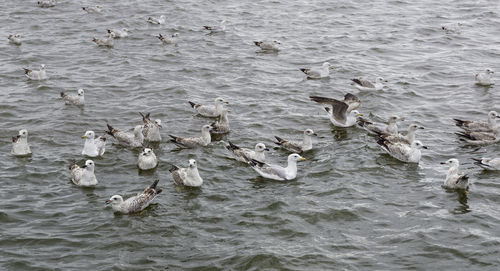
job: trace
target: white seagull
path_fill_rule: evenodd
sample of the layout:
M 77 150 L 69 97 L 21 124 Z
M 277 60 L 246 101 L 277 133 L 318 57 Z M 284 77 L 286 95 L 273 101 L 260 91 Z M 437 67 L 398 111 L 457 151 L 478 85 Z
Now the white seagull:
M 322 78 L 329 77 L 330 69 L 334 69 L 333 68 L 329 62 L 324 62 L 320 68 L 301 68 L 300 70 L 305 74 L 306 74 L 308 79 L 318 79 Z
M 455 125 L 463 129 L 468 131 L 479 132 L 492 132 L 498 128 L 499 126 L 496 122 L 498 117 L 499 119 L 500 117 L 496 111 L 490 111 L 488 114 L 488 120 L 487 122 L 479 121 L 471 121 L 458 119 L 454 119 L 455 123 Z
M 178 42 L 179 33 L 175 32 L 177 33 L 173 33 L 170 37 L 166 37 L 161 34 L 160 34 L 156 37 L 164 44 L 177 44 Z
M 500 125 L 497 129 L 492 132 L 478 132 L 466 131 L 454 133 L 459 136 L 459 140 L 464 141 L 469 144 L 476 145 L 485 145 L 499 142 L 500 140 Z
M 153 24 L 164 24 L 166 20 L 166 17 L 163 15 L 162 15 L 157 18 L 153 17 L 148 17 L 147 22 Z
M 298 154 L 295 153 L 288 156 L 288 163 L 287 167 L 283 167 L 278 165 L 269 164 L 252 159 L 249 160 L 248 163 L 253 169 L 263 177 L 269 179 L 282 181 L 285 180 L 292 180 L 296 178 L 297 172 L 297 161 L 305 161 L 306 159 L 302 157 Z
M 398 142 L 409 144 L 413 143 L 415 141 L 415 137 L 416 131 L 420 129 L 424 129 L 424 127 L 414 123 L 409 125 L 407 134 L 406 135 L 398 134 L 391 134 L 377 133 L 379 136 L 385 139 L 395 143 Z
M 189 166 L 186 168 L 180 168 L 174 165 L 169 170 L 172 174 L 174 182 L 178 185 L 182 185 L 194 187 L 199 187 L 203 184 L 203 180 L 199 174 L 197 167 L 197 162 L 193 159 L 189 159 Z
M 202 116 L 207 117 L 215 118 L 220 116 L 224 108 L 224 104 L 228 104 L 229 103 L 222 98 L 219 97 L 215 99 L 215 104 L 214 106 L 199 104 L 189 101 L 189 104 L 196 110 L 198 114 Z
M 145 140 L 151 142 L 160 142 L 161 140 L 160 129 L 162 128 L 161 121 L 160 119 L 155 119 L 153 123 L 150 119 L 150 113 L 143 115 L 143 114 L 139 112 L 139 113 L 142 117 L 143 121 L 143 128 L 142 132 Z
M 350 127 L 356 124 L 357 117 L 362 116 L 356 109 L 361 106 L 361 102 L 359 98 L 352 94 L 348 93 L 344 96 L 344 101 L 341 101 L 334 99 L 316 96 L 310 96 L 310 99 L 315 102 L 327 105 L 331 107 L 324 107 L 329 116 L 330 120 L 335 126 L 342 127 Z
M 208 125 L 203 125 L 201 131 L 201 135 L 200 137 L 196 137 L 184 138 L 172 135 L 168 135 L 172 138 L 170 141 L 180 146 L 188 148 L 193 148 L 199 146 L 206 146 L 210 144 L 211 142 L 211 138 L 210 131 L 212 130 L 212 126 Z
M 43 80 L 47 79 L 46 71 L 45 69 L 45 65 L 43 64 L 41 64 L 39 70 L 39 71 L 32 70 L 25 68 L 24 67 L 25 75 L 31 80 Z
M 88 13 L 100 13 L 102 11 L 102 7 L 98 5 L 94 5 L 96 6 L 92 6 L 82 7 L 82 10 L 86 11 Z
M 278 41 L 274 40 L 270 42 L 260 41 L 254 41 L 254 44 L 264 51 L 278 51 L 280 50 L 279 45 L 281 45 L 282 44 Z
M 226 30 L 226 25 L 227 21 L 226 20 L 222 20 L 218 26 L 202 26 L 207 30 L 208 30 L 212 32 L 222 32 Z
M 355 87 L 360 90 L 381 90 L 384 86 L 383 82 L 387 82 L 388 81 L 381 77 L 377 77 L 375 80 L 375 83 L 371 83 L 371 82 L 362 78 L 354 79 L 350 79 L 355 83 Z
M 67 105 L 73 104 L 74 105 L 84 105 L 84 90 L 82 89 L 78 89 L 76 95 L 72 95 L 61 92 L 60 95 L 62 99 L 65 103 Z
M 484 71 L 486 72 L 478 73 L 476 73 L 474 74 L 477 86 L 478 85 L 487 86 L 495 84 L 494 80 L 492 77 L 495 71 L 489 68 L 488 68 Z
M 420 141 L 416 140 L 411 143 L 403 142 L 399 141 L 395 142 L 391 142 L 390 140 L 385 139 L 381 137 L 377 137 L 377 142 L 383 150 L 393 157 L 403 162 L 415 163 L 419 163 L 421 157 L 421 153 L 420 149 L 422 148 L 427 149 L 427 147 L 423 145 Z
M 106 38 L 98 39 L 100 38 L 93 37 L 92 41 L 96 43 L 99 46 L 109 47 L 113 47 L 114 45 L 114 37 L 112 34 L 108 34 L 108 37 Z
M 440 164 L 445 165 L 449 165 L 450 167 L 447 173 L 446 178 L 444 182 L 443 187 L 447 188 L 456 189 L 467 189 L 469 185 L 468 177 L 467 175 L 462 173 L 460 175 L 458 172 L 459 165 L 459 161 L 457 159 L 453 158 L 451 159 L 450 159 L 445 162 L 441 162 Z
M 269 149 L 262 143 L 257 143 L 252 151 L 252 149 L 245 148 L 241 148 L 228 141 L 228 145 L 226 146 L 226 150 L 227 149 L 233 153 L 234 157 L 237 161 L 243 162 L 247 162 L 249 160 L 256 160 L 260 162 L 265 162 L 265 151 L 269 151 Z
M 162 192 L 162 189 L 156 187 L 159 181 L 160 180 L 155 180 L 153 184 L 148 187 L 143 191 L 135 196 L 131 197 L 124 201 L 121 195 L 113 195 L 110 199 L 106 201 L 106 204 L 111 204 L 112 208 L 115 212 L 118 212 L 126 214 L 137 212 L 144 210 L 154 200 L 156 196 Z
M 383 134 L 392 135 L 396 135 L 398 134 L 398 130 L 397 121 L 404 120 L 404 118 L 396 116 L 391 116 L 388 120 L 388 124 L 382 123 L 371 122 L 368 120 L 361 117 L 357 118 L 357 124 L 367 131 L 367 132 L 372 135 Z
M 157 157 L 156 156 L 151 148 L 144 148 L 142 152 L 139 154 L 138 159 L 137 165 L 139 169 L 144 170 L 149 170 L 157 167 L 158 163 Z
M 45 8 L 54 7 L 56 4 L 56 0 L 41 0 L 43 1 L 38 1 L 37 4 L 39 7 Z
M 71 179 L 72 181 L 75 185 L 88 187 L 89 186 L 94 186 L 98 184 L 98 182 L 94 173 L 95 165 L 93 161 L 91 160 L 87 160 L 84 166 L 80 167 L 75 163 L 74 164 L 70 166 L 71 175 Z
M 85 139 L 85 141 L 84 146 L 82 151 L 82 155 L 84 155 L 92 157 L 102 156 L 105 152 L 106 141 L 106 137 L 102 136 L 95 138 L 95 134 L 94 131 L 86 131 L 84 135 L 81 137 Z
M 27 140 L 28 140 L 28 131 L 25 129 L 23 129 L 19 131 L 17 136 L 13 137 L 12 138 L 12 147 L 11 154 L 15 156 L 22 156 L 31 155 L 31 150 Z
M 230 132 L 230 128 L 228 119 L 227 114 L 228 116 L 228 111 L 227 109 L 223 109 L 219 118 L 219 120 L 211 124 L 212 128 L 210 132 L 214 134 L 225 134 Z
M 126 28 L 122 28 L 121 30 L 119 29 L 107 29 L 107 31 L 111 37 L 116 38 L 123 38 L 128 37 L 128 32 L 130 31 Z
M 22 43 L 21 39 L 21 35 L 17 34 L 13 34 L 12 36 L 12 34 L 8 36 L 9 42 L 16 45 L 21 45 Z
M 119 144 L 121 145 L 135 148 L 136 147 L 141 147 L 144 142 L 144 137 L 142 132 L 143 128 L 143 126 L 142 125 L 138 125 L 134 127 L 134 129 L 132 133 L 128 132 L 123 132 L 112 127 L 111 125 L 107 124 L 108 130 L 106 133 L 117 139 Z
M 303 133 L 303 138 L 302 142 L 297 142 L 286 140 L 277 136 L 275 136 L 275 137 L 278 142 L 274 142 L 274 143 L 291 152 L 297 153 L 301 153 L 305 151 L 311 150 L 313 146 L 312 143 L 312 136 L 317 136 L 317 134 L 311 129 L 306 129 Z

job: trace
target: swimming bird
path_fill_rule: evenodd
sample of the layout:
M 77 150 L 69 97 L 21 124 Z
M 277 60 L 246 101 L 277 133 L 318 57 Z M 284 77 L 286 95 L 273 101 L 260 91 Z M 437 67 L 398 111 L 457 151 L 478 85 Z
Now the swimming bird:
M 86 186 L 94 186 L 98 184 L 96 177 L 94 172 L 95 166 L 94 162 L 91 160 L 87 160 L 84 166 L 80 167 L 75 163 L 74 164 L 70 166 L 71 176 L 71 180 L 75 185 L 88 187 Z
M 160 119 L 155 119 L 153 123 L 150 119 L 150 113 L 146 114 L 145 117 L 142 113 L 138 112 L 142 117 L 144 125 L 143 126 L 142 134 L 143 134 L 145 140 L 151 142 L 160 142 L 161 140 L 160 129 L 162 128 L 161 121 Z
M 256 160 L 260 162 L 265 162 L 265 151 L 269 151 L 269 149 L 262 143 L 257 143 L 252 151 L 252 149 L 245 148 L 241 148 L 228 141 L 228 145 L 226 146 L 226 150 L 227 149 L 233 153 L 234 157 L 237 161 L 243 162 L 247 162 L 249 160 Z
M 384 86 L 383 82 L 387 82 L 388 81 L 381 77 L 377 77 L 375 80 L 375 83 L 371 83 L 371 82 L 362 78 L 354 79 L 350 79 L 355 83 L 355 87 L 360 90 L 381 90 Z
M 490 111 L 488 114 L 488 120 L 487 122 L 479 121 L 471 121 L 458 119 L 454 119 L 455 123 L 455 125 L 463 129 L 468 131 L 479 132 L 492 132 L 498 128 L 499 126 L 496 122 L 497 118 L 500 118 L 496 111 Z
M 406 135 L 400 134 L 388 134 L 376 132 L 378 133 L 376 134 L 385 139 L 395 143 L 400 142 L 408 144 L 412 144 L 415 140 L 415 135 L 417 130 L 424 129 L 424 127 L 420 125 L 413 123 L 409 125 L 408 130 Z
M 500 140 L 500 127 L 496 128 L 498 129 L 491 132 L 478 132 L 466 131 L 454 133 L 459 136 L 459 140 L 463 141 L 469 144 L 476 145 L 485 145 L 499 142 Z
M 144 141 L 144 137 L 142 132 L 143 128 L 143 126 L 142 125 L 138 125 L 134 127 L 134 129 L 132 133 L 128 132 L 123 132 L 116 129 L 111 126 L 112 125 L 107 124 L 108 130 L 106 133 L 117 139 L 119 144 L 121 145 L 135 148 L 136 147 L 141 147 Z
M 157 157 L 151 148 L 144 148 L 142 152 L 139 154 L 138 159 L 137 165 L 139 169 L 144 170 L 149 170 L 157 167 L 158 163 Z
M 92 6 L 82 7 L 82 10 L 86 11 L 88 13 L 100 13 L 102 11 L 102 7 L 98 5 L 94 5 L 96 6 Z
M 278 51 L 280 50 L 279 45 L 281 45 L 282 44 L 278 41 L 274 40 L 270 42 L 260 41 L 254 41 L 254 44 L 264 51 Z
M 305 161 L 306 159 L 302 157 L 298 154 L 295 153 L 288 156 L 288 163 L 287 167 L 283 167 L 278 165 L 269 164 L 252 159 L 249 160 L 248 163 L 253 169 L 263 177 L 269 179 L 282 181 L 285 180 L 292 180 L 296 178 L 297 172 L 297 161 Z
M 46 71 L 45 68 L 45 64 L 41 64 L 39 70 L 40 71 L 29 70 L 31 69 L 24 68 L 25 74 L 30 80 L 43 80 L 47 79 Z
M 196 110 L 198 114 L 202 116 L 207 117 L 215 118 L 220 116 L 224 108 L 224 104 L 228 104 L 229 103 L 222 98 L 219 97 L 215 99 L 215 105 L 213 106 L 199 104 L 189 101 L 189 104 Z
M 367 132 L 372 135 L 383 134 L 392 135 L 396 135 L 398 134 L 398 130 L 397 121 L 404 120 L 404 118 L 397 116 L 391 116 L 388 120 L 388 124 L 382 123 L 372 122 L 364 118 L 360 117 L 357 118 L 357 124 L 367 131 Z
M 102 136 L 95 138 L 95 134 L 94 131 L 86 131 L 84 135 L 81 137 L 85 139 L 85 141 L 84 146 L 82 151 L 82 155 L 84 155 L 92 157 L 102 156 L 105 152 L 106 141 L 106 137 Z
M 228 111 L 227 109 L 223 109 L 219 118 L 219 120 L 211 124 L 212 128 L 212 129 L 210 132 L 214 134 L 223 134 L 228 133 L 230 132 L 230 128 L 228 119 L 227 114 L 228 116 Z
M 317 136 L 317 134 L 311 129 L 306 129 L 303 133 L 303 138 L 302 142 L 297 142 L 286 140 L 277 136 L 275 136 L 275 137 L 278 142 L 273 142 L 276 144 L 289 151 L 296 153 L 301 153 L 305 151 L 311 150 L 313 146 L 312 143 L 312 136 Z
M 206 146 L 211 143 L 211 137 L 210 132 L 212 128 L 212 126 L 208 125 L 203 125 L 201 131 L 201 136 L 199 137 L 195 137 L 185 138 L 179 137 L 172 135 L 168 135 L 173 139 L 169 140 L 174 143 L 183 147 L 192 148 L 199 146 Z
M 471 159 L 477 162 L 474 163 L 482 167 L 487 170 L 500 170 L 500 158 L 483 158 L 479 159 L 473 158 Z
M 341 101 L 334 99 L 317 96 L 310 96 L 310 99 L 318 103 L 325 104 L 332 107 L 324 107 L 329 116 L 330 120 L 335 126 L 342 127 L 350 127 L 356 124 L 356 118 L 363 115 L 354 109 L 361 107 L 361 102 L 359 98 L 352 94 L 348 93 L 344 96 L 344 101 Z
M 42 0 L 44 1 L 38 1 L 37 4 L 39 7 L 45 8 L 54 7 L 56 4 L 56 0 Z
M 106 204 L 111 204 L 113 211 L 127 214 L 141 211 L 148 207 L 150 203 L 154 200 L 156 196 L 162 192 L 162 189 L 157 187 L 159 180 L 155 180 L 152 185 L 148 187 L 143 191 L 135 196 L 131 197 L 124 201 L 121 195 L 113 195 L 110 199 L 106 201 Z
M 153 24 L 164 24 L 166 20 L 166 17 L 163 15 L 162 15 L 157 18 L 153 17 L 148 17 L 147 22 Z
M 222 20 L 218 26 L 202 26 L 207 30 L 208 30 L 212 32 L 222 32 L 226 30 L 226 25 L 227 21 L 226 20 Z
M 110 33 L 109 33 L 107 38 L 99 39 L 94 36 L 92 40 L 94 42 L 99 46 L 112 47 L 114 46 L 114 36 Z
M 22 43 L 21 39 L 21 35 L 17 34 L 12 34 L 8 36 L 8 39 L 10 43 L 17 45 L 21 45 Z
M 12 147 L 11 154 L 15 156 L 20 156 L 31 155 L 32 153 L 29 145 L 27 139 L 28 141 L 28 131 L 25 129 L 23 129 L 19 131 L 17 136 L 13 137 L 12 138 Z
M 450 159 L 445 162 L 441 162 L 440 164 L 445 165 L 449 165 L 450 167 L 447 173 L 446 178 L 444 182 L 443 187 L 447 188 L 456 189 L 467 189 L 469 185 L 468 177 L 467 175 L 462 173 L 458 175 L 459 162 L 457 159 L 453 158 L 451 159 Z
M 461 23 L 455 23 L 457 24 L 452 24 L 446 25 L 441 27 L 441 29 L 445 31 L 446 34 L 456 33 L 460 33 L 461 28 L 463 24 Z
M 415 163 L 419 163 L 421 156 L 421 148 L 427 149 L 427 147 L 423 145 L 420 141 L 416 140 L 411 143 L 403 142 L 399 141 L 393 142 L 381 137 L 377 137 L 377 142 L 383 150 L 393 157 L 403 162 Z
M 61 97 L 67 106 L 68 105 L 72 104 L 75 105 L 84 105 L 84 90 L 79 88 L 76 95 L 65 94 L 67 93 L 61 92 L 60 95 Z
M 169 170 L 172 174 L 174 182 L 178 185 L 182 185 L 194 187 L 199 187 L 203 184 L 203 180 L 199 174 L 197 167 L 197 163 L 194 159 L 190 159 L 189 164 L 187 168 L 181 168 L 177 166 L 173 165 Z
M 306 74 L 308 79 L 318 79 L 322 78 L 329 77 L 329 70 L 334 68 L 333 67 L 329 62 L 324 62 L 320 68 L 301 68 L 300 70 L 305 74 Z
M 123 38 L 128 37 L 128 32 L 130 31 L 126 28 L 122 28 L 121 30 L 119 29 L 107 29 L 108 34 L 112 37 L 115 38 Z
M 489 68 L 488 67 L 485 71 L 485 72 L 480 73 L 476 73 L 474 74 L 477 86 L 478 85 L 487 86 L 494 85 L 495 83 L 493 78 L 494 70 Z
M 171 35 L 171 37 L 166 37 L 161 34 L 160 34 L 156 37 L 161 40 L 163 44 L 177 44 L 178 40 L 179 33 L 176 32 Z

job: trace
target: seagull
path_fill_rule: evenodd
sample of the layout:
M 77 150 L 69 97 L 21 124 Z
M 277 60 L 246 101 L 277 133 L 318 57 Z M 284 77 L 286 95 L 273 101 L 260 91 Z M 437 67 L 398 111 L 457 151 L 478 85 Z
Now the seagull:
M 161 17 L 156 18 L 152 17 L 148 17 L 147 22 L 153 24 L 164 24 L 166 20 L 166 17 L 163 15 L 159 16 Z
M 143 126 L 142 125 L 138 125 L 134 127 L 133 133 L 120 131 L 112 127 L 111 125 L 107 124 L 108 130 L 106 133 L 117 139 L 119 144 L 122 145 L 130 147 L 141 147 L 144 141 L 144 137 L 142 132 L 143 128 Z
M 204 125 L 201 130 L 201 136 L 199 137 L 195 137 L 185 138 L 179 137 L 172 135 L 168 135 L 173 139 L 169 140 L 174 143 L 183 147 L 192 148 L 199 146 L 206 146 L 211 143 L 211 137 L 210 132 L 212 128 L 212 126 L 208 125 Z
M 177 44 L 178 40 L 179 33 L 175 32 L 177 33 L 172 34 L 171 37 L 166 37 L 161 34 L 160 34 L 156 37 L 161 40 L 163 44 Z
M 124 38 L 128 37 L 128 32 L 130 31 L 126 28 L 122 28 L 121 30 L 119 29 L 107 29 L 107 31 L 111 37 L 116 38 Z
M 93 37 L 92 41 L 96 43 L 98 46 L 113 47 L 114 45 L 114 36 L 112 34 L 108 34 L 108 36 L 107 38 L 99 39 L 95 37 Z
M 151 142 L 160 142 L 161 140 L 160 129 L 162 128 L 161 121 L 160 119 L 155 119 L 153 123 L 150 119 L 150 113 L 146 114 L 145 117 L 142 113 L 138 113 L 142 116 L 144 125 L 143 126 L 142 134 L 143 134 L 145 140 Z
M 144 151 L 139 154 L 138 159 L 137 165 L 139 169 L 144 170 L 149 170 L 157 167 L 158 163 L 157 157 L 156 156 L 151 148 L 145 148 L 142 150 Z
M 411 143 L 403 142 L 399 141 L 393 142 L 381 137 L 377 137 L 377 142 L 383 150 L 393 157 L 403 162 L 415 163 L 419 163 L 421 157 L 421 153 L 420 149 L 422 148 L 427 149 L 427 147 L 423 145 L 420 141 L 416 140 Z
M 112 208 L 115 212 L 118 212 L 126 214 L 130 213 L 139 212 L 145 209 L 154 200 L 156 196 L 162 192 L 162 189 L 156 187 L 159 181 L 160 180 L 155 180 L 153 184 L 140 193 L 135 196 L 131 197 L 124 201 L 121 195 L 113 195 L 110 199 L 106 201 L 106 204 L 111 204 Z
M 279 45 L 282 44 L 278 41 L 274 40 L 270 42 L 260 41 L 254 41 L 254 44 L 259 47 L 264 51 L 279 51 Z
M 88 187 L 89 186 L 94 186 L 98 184 L 98 182 L 94 173 L 95 163 L 91 160 L 87 160 L 84 166 L 80 167 L 75 163 L 69 167 L 69 168 L 71 172 L 71 179 L 72 181 L 75 185 Z
M 475 132 L 467 131 L 454 133 L 459 136 L 459 140 L 464 141 L 467 143 L 475 145 L 485 145 L 499 142 L 500 140 L 500 127 L 496 128 L 498 129 L 491 132 Z
M 180 168 L 174 165 L 169 170 L 172 174 L 174 182 L 178 185 L 182 185 L 194 187 L 199 187 L 203 184 L 203 180 L 200 176 L 197 167 L 197 163 L 194 159 L 190 159 L 189 162 L 189 166 L 186 168 Z
M 381 90 L 384 86 L 383 82 L 387 82 L 388 81 L 381 77 L 377 77 L 374 84 L 369 81 L 362 78 L 354 79 L 350 79 L 355 83 L 355 87 L 360 90 Z
M 215 118 L 220 116 L 224 107 L 223 106 L 224 104 L 228 104 L 229 103 L 222 98 L 219 97 L 215 99 L 215 106 L 212 106 L 194 103 L 190 101 L 189 102 L 190 105 L 196 110 L 198 114 L 202 116 L 207 117 Z
M 488 120 L 487 122 L 477 121 L 470 121 L 466 120 L 454 119 L 455 123 L 455 125 L 463 129 L 468 131 L 479 132 L 491 132 L 495 130 L 500 126 L 496 124 L 496 119 L 500 117 L 497 113 L 496 111 L 490 111 L 488 114 Z
M 41 64 L 39 70 L 40 71 L 36 71 L 24 68 L 25 74 L 30 80 L 43 80 L 47 79 L 47 77 L 44 64 Z
M 41 1 L 38 1 L 37 3 L 39 7 L 45 8 L 54 7 L 56 4 L 56 0 L 45 0 Z
M 8 36 L 9 42 L 16 45 L 21 45 L 22 41 L 21 40 L 21 35 L 17 34 L 13 34 L 12 36 L 12 34 Z
M 207 30 L 208 30 L 212 32 L 221 32 L 225 31 L 226 27 L 227 20 L 222 20 L 219 25 L 220 26 L 202 26 Z
M 363 115 L 354 109 L 361 107 L 361 102 L 358 97 L 352 94 L 348 93 L 344 96 L 344 101 L 341 101 L 334 99 L 316 96 L 310 96 L 310 99 L 313 101 L 331 106 L 323 108 L 326 110 L 333 125 L 340 127 L 350 127 L 356 124 L 356 118 Z
M 444 182 L 443 187 L 447 188 L 456 189 L 467 189 L 469 184 L 468 177 L 467 175 L 462 173 L 458 175 L 459 162 L 457 159 L 453 158 L 451 159 L 450 159 L 445 162 L 441 162 L 440 164 L 445 165 L 450 165 L 450 167 L 447 173 L 446 178 Z
M 322 78 L 329 77 L 329 70 L 334 68 L 333 67 L 329 62 L 324 62 L 321 67 L 322 68 L 310 68 L 312 69 L 304 68 L 299 69 L 305 74 L 306 74 L 308 79 L 318 79 Z
M 378 133 L 376 134 L 385 139 L 395 143 L 397 142 L 401 142 L 407 144 L 412 144 L 415 140 L 415 135 L 416 131 L 420 129 L 424 129 L 424 127 L 414 123 L 409 125 L 407 134 L 406 135 L 398 134 L 390 134 Z
M 228 114 L 228 110 L 227 109 L 223 109 L 221 112 L 220 119 L 217 121 L 211 124 L 212 128 L 212 129 L 210 132 L 214 134 L 225 134 L 230 132 L 230 128 L 228 119 L 227 114 Z
M 492 77 L 493 73 L 494 75 L 494 70 L 488 68 L 482 73 L 478 73 L 474 74 L 477 86 L 478 85 L 487 86 L 494 85 L 495 83 Z
M 32 153 L 29 145 L 27 141 L 28 135 L 28 131 L 25 129 L 23 129 L 19 131 L 17 136 L 13 137 L 12 138 L 12 147 L 11 154 L 15 156 L 22 156 L 31 155 Z
M 77 94 L 78 95 L 73 95 L 67 94 L 63 92 L 60 93 L 61 98 L 63 99 L 66 105 L 71 105 L 69 104 L 78 105 L 84 105 L 84 90 L 82 89 L 78 89 Z
M 292 180 L 296 178 L 297 172 L 297 161 L 305 161 L 306 159 L 302 157 L 298 154 L 295 153 L 288 156 L 288 164 L 286 168 L 282 167 L 278 165 L 269 164 L 252 159 L 249 160 L 248 163 L 253 169 L 263 177 L 269 179 L 282 181 L 285 180 Z
M 106 141 L 106 137 L 102 136 L 95 138 L 95 134 L 94 131 L 86 131 L 84 135 L 81 137 L 85 139 L 85 141 L 84 146 L 82 151 L 82 155 L 84 155 L 92 157 L 102 156 L 105 152 Z
M 479 159 L 473 158 L 471 159 L 477 162 L 474 163 L 482 167 L 487 170 L 500 170 L 500 158 L 483 158 Z
M 98 5 L 94 6 L 92 6 L 82 7 L 82 10 L 86 11 L 88 13 L 100 13 L 102 11 L 102 7 Z
M 275 137 L 278 142 L 273 142 L 276 144 L 289 151 L 296 153 L 301 153 L 312 149 L 312 136 L 317 136 L 317 134 L 311 129 L 307 129 L 302 133 L 304 134 L 302 142 L 299 142 L 289 141 L 276 136 Z
M 388 120 L 388 124 L 382 123 L 375 123 L 371 122 L 366 119 L 359 117 L 357 119 L 357 124 L 367 131 L 369 134 L 374 135 L 381 134 L 394 135 L 398 135 L 398 130 L 397 121 L 401 121 L 405 119 L 404 118 L 397 116 L 391 116 Z
M 269 151 L 269 149 L 262 143 L 257 143 L 255 146 L 254 150 L 253 150 L 246 148 L 241 148 L 228 141 L 229 145 L 226 146 L 226 150 L 227 149 L 233 153 L 234 157 L 237 161 L 243 162 L 247 162 L 249 160 L 256 160 L 260 162 L 265 162 L 265 155 L 264 151 Z

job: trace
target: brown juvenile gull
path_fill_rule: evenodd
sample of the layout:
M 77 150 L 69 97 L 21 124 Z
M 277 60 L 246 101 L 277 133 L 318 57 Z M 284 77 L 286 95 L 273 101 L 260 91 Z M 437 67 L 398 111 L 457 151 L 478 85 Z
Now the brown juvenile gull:
M 498 128 L 499 126 L 496 122 L 497 118 L 500 118 L 496 111 L 490 111 L 488 114 L 488 120 L 487 122 L 481 121 L 473 121 L 457 119 L 454 119 L 455 123 L 455 125 L 461 128 L 469 131 L 478 132 L 492 132 Z
M 111 204 L 112 208 L 115 212 L 118 212 L 126 214 L 130 213 L 139 212 L 145 209 L 154 200 L 156 196 L 162 192 L 162 189 L 156 187 L 159 181 L 160 180 L 155 180 L 153 184 L 148 187 L 143 191 L 137 195 L 129 198 L 124 201 L 121 195 L 113 195 L 110 199 L 106 201 L 106 204 Z
M 67 105 L 72 105 L 70 104 L 77 105 L 84 105 L 84 90 L 80 88 L 80 89 L 77 90 L 77 94 L 75 95 L 67 94 L 63 92 L 60 93 L 60 95 L 62 99 L 65 103 Z
M 209 117 L 214 118 L 219 117 L 222 112 L 224 108 L 224 104 L 228 104 L 229 103 L 222 98 L 219 97 L 215 99 L 215 105 L 213 106 L 196 103 L 189 101 L 190 106 L 195 109 L 199 115 L 206 117 Z
M 138 125 L 134 127 L 133 133 L 127 132 L 123 132 L 112 127 L 111 125 L 107 124 L 108 130 L 106 133 L 117 139 L 119 144 L 122 145 L 132 147 L 140 147 L 142 146 L 144 141 L 144 137 L 142 133 L 143 127 L 142 125 Z
M 139 113 L 142 118 L 144 123 L 142 132 L 145 140 L 151 142 L 160 142 L 161 140 L 160 129 L 162 128 L 161 121 L 160 119 L 155 119 L 153 123 L 150 119 L 150 113 L 143 115 L 140 111 Z
M 500 170 L 500 158 L 483 158 L 479 159 L 473 158 L 472 159 L 477 162 L 474 163 L 482 167 L 487 170 Z
M 184 138 L 172 135 L 168 135 L 172 138 L 170 141 L 180 146 L 189 148 L 193 148 L 199 146 L 206 146 L 210 144 L 211 142 L 211 138 L 210 131 L 212 130 L 212 126 L 208 125 L 203 125 L 201 131 L 201 135 L 200 137 L 196 137 Z

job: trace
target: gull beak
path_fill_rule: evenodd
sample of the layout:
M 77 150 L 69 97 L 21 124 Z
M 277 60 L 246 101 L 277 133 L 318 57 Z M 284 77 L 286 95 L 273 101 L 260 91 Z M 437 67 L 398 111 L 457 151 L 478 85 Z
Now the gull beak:
M 301 156 L 300 161 L 306 161 L 307 159 L 303 157 L 302 158 Z
M 87 166 L 88 165 L 84 165 L 80 168 L 86 168 Z
M 318 134 L 316 133 L 311 134 L 314 136 L 318 136 Z
M 496 118 L 500 118 L 500 116 L 496 116 Z
M 105 202 L 106 204 L 110 204 L 111 202 L 111 200 L 106 200 Z
M 265 148 L 264 151 L 270 151 L 269 148 Z
M 403 121 L 406 119 L 403 117 L 398 117 L 398 120 Z
M 446 162 L 442 162 L 439 164 L 444 165 L 446 164 Z
M 80 138 L 87 138 L 86 135 L 84 135 Z
M 384 80 L 384 82 L 388 82 L 388 80 Z
M 423 126 L 419 126 L 418 129 L 424 129 L 424 127 Z
M 364 114 L 360 113 L 356 115 L 359 117 L 364 116 L 362 115 Z
M 222 102 L 225 104 L 229 104 L 230 103 L 226 101 Z
M 329 69 L 332 70 L 335 68 L 332 66 L 330 66 Z
M 426 146 L 422 146 L 422 148 L 427 149 L 429 148 Z
M 162 125 L 156 125 L 160 128 L 162 128 Z

